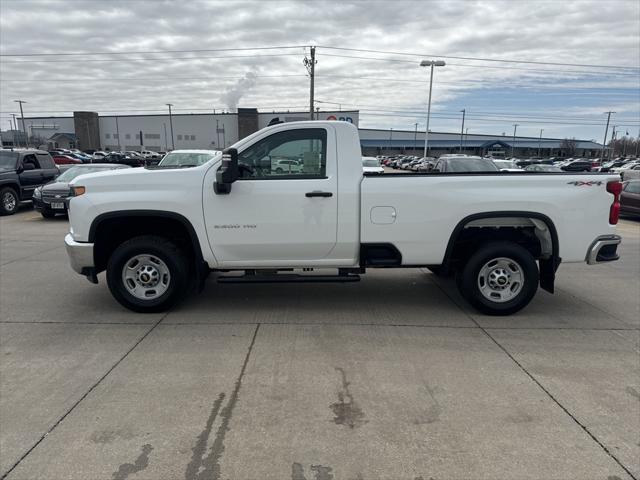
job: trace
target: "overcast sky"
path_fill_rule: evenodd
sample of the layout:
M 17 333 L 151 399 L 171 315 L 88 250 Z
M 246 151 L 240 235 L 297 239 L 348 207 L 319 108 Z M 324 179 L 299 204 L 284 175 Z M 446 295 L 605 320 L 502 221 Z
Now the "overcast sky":
M 461 110 L 466 108 L 469 133 L 513 134 L 513 123 L 518 123 L 518 134 L 552 136 L 602 140 L 607 110 L 617 111 L 611 122 L 635 138 L 640 128 L 640 1 L 390 1 L 242 1 L 82 0 L 0 0 L 0 127 L 7 130 L 9 114 L 18 112 L 14 99 L 25 99 L 25 116 L 70 114 L 74 110 L 129 113 L 163 111 L 169 101 L 177 113 L 230 109 L 236 101 L 240 107 L 257 107 L 262 110 L 309 109 L 309 80 L 302 62 L 311 45 L 317 45 L 316 98 L 322 108 L 360 109 L 360 126 L 413 130 L 415 122 L 424 131 L 428 88 L 428 69 L 419 67 L 421 58 L 443 58 L 448 64 L 435 70 L 431 127 L 432 131 L 460 131 Z M 591 67 L 481 61 L 470 58 L 607 66 Z M 86 56 L 10 56 L 15 54 L 80 53 L 94 53 Z M 214 51 L 219 49 L 291 47 L 258 50 Z M 393 52 L 383 53 L 332 49 L 326 47 Z M 95 55 L 101 52 L 128 52 L 124 55 Z

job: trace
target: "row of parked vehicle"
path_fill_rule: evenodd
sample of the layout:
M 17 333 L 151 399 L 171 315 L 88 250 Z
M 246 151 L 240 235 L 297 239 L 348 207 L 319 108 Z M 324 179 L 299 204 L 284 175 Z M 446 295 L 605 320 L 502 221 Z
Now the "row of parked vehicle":
M 77 149 L 54 149 L 49 151 L 56 165 L 70 165 L 86 163 L 94 163 L 98 162 L 128 165 L 132 167 L 154 165 L 162 159 L 166 152 L 158 152 L 145 150 L 137 151 L 108 151 L 91 150 L 81 151 Z
M 514 158 L 506 158 L 482 157 L 457 154 L 445 154 L 438 158 L 430 157 L 400 156 L 386 157 L 382 156 L 376 157 L 380 164 L 389 168 L 420 172 L 453 171 L 463 172 L 468 171 L 496 171 L 515 172 L 522 171 L 545 172 L 607 172 L 620 173 L 623 180 L 634 178 L 640 178 L 640 160 L 634 157 L 618 158 L 601 163 L 600 159 L 570 158 L 565 159 L 557 158 L 530 158 L 526 159 Z

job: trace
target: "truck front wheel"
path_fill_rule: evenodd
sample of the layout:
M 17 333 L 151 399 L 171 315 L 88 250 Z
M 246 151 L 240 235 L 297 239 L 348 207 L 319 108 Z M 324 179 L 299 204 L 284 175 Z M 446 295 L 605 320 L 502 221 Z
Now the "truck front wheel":
M 510 315 L 524 308 L 533 298 L 537 290 L 539 275 L 536 261 L 529 251 L 513 242 L 493 242 L 480 247 L 469 259 L 459 275 L 457 283 L 460 293 L 470 304 L 483 313 L 490 315 Z
M 131 310 L 143 313 L 149 313 L 165 311 L 183 298 L 187 290 L 189 269 L 187 260 L 183 252 L 173 242 L 158 236 L 140 236 L 129 240 L 118 246 L 109 259 L 106 270 L 108 286 L 112 294 L 119 303 Z
M 0 190 L 0 215 L 12 215 L 17 211 L 19 202 L 18 196 L 16 192 L 12 187 L 6 187 Z

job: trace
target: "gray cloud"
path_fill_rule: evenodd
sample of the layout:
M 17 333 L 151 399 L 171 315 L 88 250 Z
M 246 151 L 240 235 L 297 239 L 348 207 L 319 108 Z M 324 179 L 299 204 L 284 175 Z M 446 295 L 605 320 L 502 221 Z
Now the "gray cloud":
M 640 5 L 632 1 L 593 2 L 447 1 L 260 1 L 252 2 L 97 0 L 44 1 L 0 0 L 0 52 L 5 53 L 49 52 L 183 50 L 311 44 L 442 55 L 525 59 L 575 63 L 638 65 Z M 92 61 L 124 58 L 115 56 L 45 57 L 56 62 L 16 63 L 40 58 L 4 58 L 0 66 L 0 125 L 6 126 L 7 112 L 16 112 L 14 98 L 27 99 L 26 112 L 88 110 L 109 111 L 162 110 L 168 101 L 178 109 L 230 108 L 233 104 L 270 109 L 278 107 L 305 107 L 308 103 L 308 79 L 302 62 L 305 48 L 267 51 L 190 53 L 151 55 L 127 55 L 128 61 Z M 637 77 L 597 77 L 563 72 L 562 68 L 538 67 L 548 72 L 494 68 L 475 68 L 480 62 L 450 60 L 447 67 L 438 70 L 434 86 L 434 111 L 456 111 L 474 102 L 480 105 L 490 95 L 492 111 L 516 108 L 495 92 L 520 94 L 527 99 L 542 91 L 541 99 L 575 88 L 585 92 L 568 100 L 575 111 L 601 111 L 609 105 L 625 103 L 629 116 L 637 112 L 638 96 L 629 95 L 628 89 L 639 85 Z M 343 108 L 365 105 L 387 110 L 424 109 L 427 95 L 427 71 L 418 67 L 420 57 L 337 51 L 318 48 L 317 99 L 345 104 Z M 362 107 L 361 123 L 366 126 L 407 128 L 424 116 L 409 118 Z M 526 113 L 558 113 L 554 102 L 530 101 Z M 434 119 L 434 129 L 457 128 L 457 120 Z M 330 56 L 337 55 L 401 59 L 409 63 Z M 507 126 L 480 123 L 475 127 L 495 131 Z M 248 80 L 249 71 L 256 73 L 250 88 L 237 88 Z M 627 90 L 611 91 L 612 84 Z M 534 69 L 532 65 L 515 66 Z

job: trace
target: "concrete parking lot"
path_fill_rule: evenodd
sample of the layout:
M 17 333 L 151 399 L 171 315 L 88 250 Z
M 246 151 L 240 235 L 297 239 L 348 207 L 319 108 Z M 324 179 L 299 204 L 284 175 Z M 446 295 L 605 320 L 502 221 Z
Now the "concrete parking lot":
M 102 275 L 97 287 L 71 271 L 61 241 L 68 227 L 66 219 L 45 220 L 28 208 L 14 216 L 0 218 L 0 479 L 235 479 L 348 480 L 509 479 L 640 479 L 640 222 L 621 220 L 622 260 L 605 266 L 563 265 L 559 271 L 555 296 L 541 291 L 526 310 L 510 318 L 480 316 L 464 303 L 451 283 L 420 269 L 371 271 L 356 284 L 219 285 L 212 274 L 204 291 L 167 314 L 141 315 L 124 310 L 111 298 Z

